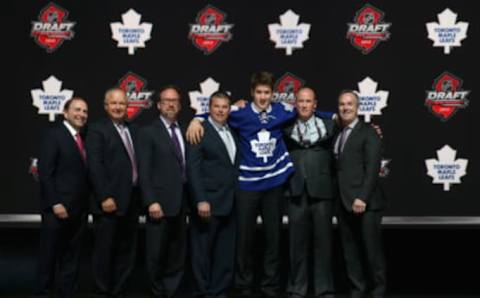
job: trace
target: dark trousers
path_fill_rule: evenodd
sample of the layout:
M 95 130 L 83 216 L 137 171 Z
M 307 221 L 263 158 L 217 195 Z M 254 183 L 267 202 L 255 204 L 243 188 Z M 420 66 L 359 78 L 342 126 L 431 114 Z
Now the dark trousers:
M 40 241 L 37 274 L 37 281 L 34 294 L 35 297 L 48 297 L 53 292 L 55 276 L 59 284 L 58 287 L 59 297 L 66 298 L 73 297 L 77 278 L 78 266 L 83 235 L 85 230 L 87 219 L 86 214 L 72 216 L 67 219 L 59 219 L 51 212 L 44 212 L 42 215 L 42 221 L 40 233 Z
M 255 265 L 255 249 L 257 248 L 255 235 L 257 214 L 261 214 L 264 236 L 263 273 L 260 283 L 260 287 L 263 294 L 267 296 L 276 296 L 279 290 L 280 268 L 280 241 L 283 211 L 283 187 L 281 186 L 264 191 L 251 191 L 239 190 L 236 199 L 237 239 L 236 250 L 236 260 L 235 287 L 245 295 L 249 295 L 252 291 L 255 275 L 254 271 Z
M 334 292 L 332 262 L 332 230 L 333 202 L 330 200 L 321 200 L 309 197 L 305 191 L 302 196 L 289 199 L 288 207 L 289 225 L 289 243 L 290 271 L 287 290 L 289 297 L 306 297 L 308 289 L 308 266 L 310 257 L 313 257 L 313 289 L 315 297 L 334 297 Z
M 131 206 L 126 215 L 120 216 L 105 213 L 100 215 L 94 215 L 94 243 L 92 259 L 92 266 L 95 297 L 120 297 L 124 295 L 127 281 L 130 274 L 134 267 L 135 263 L 138 223 L 138 216 L 139 214 L 137 206 Z
M 187 229 L 185 208 L 182 207 L 180 213 L 176 216 L 164 217 L 157 221 L 151 220 L 148 215 L 145 229 L 146 237 L 146 262 L 147 272 L 151 287 L 151 293 L 153 297 L 173 297 L 176 293 L 183 276 L 185 263 L 186 251 Z
M 196 297 L 215 298 L 226 298 L 226 291 L 232 282 L 234 265 L 235 245 L 235 220 L 233 214 L 225 216 L 211 216 L 208 221 L 203 220 L 195 214 L 192 214 L 190 227 L 192 267 L 197 286 Z
M 351 285 L 351 298 L 358 298 L 368 297 L 379 298 L 384 298 L 386 289 L 386 267 L 382 244 L 381 227 L 382 215 L 380 211 L 367 211 L 361 215 L 357 215 L 346 211 L 343 206 L 339 206 L 338 225 L 343 248 L 348 278 Z

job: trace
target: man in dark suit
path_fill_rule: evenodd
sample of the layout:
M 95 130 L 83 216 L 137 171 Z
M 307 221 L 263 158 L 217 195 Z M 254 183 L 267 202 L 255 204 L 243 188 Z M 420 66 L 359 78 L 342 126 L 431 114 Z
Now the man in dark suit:
M 381 231 L 382 212 L 386 204 L 379 183 L 379 173 L 381 162 L 381 154 L 382 146 L 381 141 L 374 128 L 363 123 L 358 117 L 359 100 L 357 95 L 351 91 L 343 91 L 340 95 L 338 101 L 339 115 L 343 130 L 337 135 L 334 145 L 334 152 L 336 156 L 336 166 L 338 185 L 338 190 L 340 199 L 338 211 L 339 228 L 349 280 L 351 285 L 351 298 L 358 298 L 366 297 L 381 298 L 385 297 L 386 283 L 386 268 L 382 246 Z
M 41 191 L 41 214 L 42 218 L 37 277 L 37 283 L 35 287 L 35 297 L 49 297 L 49 292 L 53 290 L 56 271 L 58 266 L 59 297 L 73 297 L 80 253 L 81 242 L 87 219 L 87 209 L 90 190 L 87 173 L 87 163 L 81 130 L 85 126 L 88 116 L 88 109 L 86 101 L 76 96 L 65 103 L 63 113 L 64 121 L 49 129 L 44 136 L 41 144 L 38 169 Z
M 209 104 L 210 116 L 204 125 L 204 136 L 199 144 L 191 147 L 188 154 L 188 179 L 193 203 L 190 229 L 191 233 L 191 251 L 193 272 L 197 285 L 196 297 L 213 298 L 226 298 L 226 290 L 230 284 L 233 276 L 235 241 L 235 219 L 232 213 L 235 193 L 238 184 L 239 148 L 236 135 L 228 126 L 227 121 L 230 110 L 230 100 L 227 94 L 219 91 L 211 95 Z
M 288 297 L 295 298 L 306 297 L 308 286 L 308 272 L 309 256 L 313 257 L 313 288 L 315 297 L 333 297 L 332 250 L 333 183 L 333 156 L 331 150 L 331 145 L 335 129 L 333 121 L 315 117 L 314 113 L 317 106 L 317 102 L 313 88 L 303 87 L 297 91 L 295 103 L 298 115 L 296 121 L 284 130 L 287 147 L 294 164 L 295 172 L 287 183 L 288 212 L 289 220 L 289 241 L 290 271 L 287 289 Z
M 151 286 L 151 293 L 153 297 L 174 297 L 183 275 L 186 252 L 186 214 L 185 210 L 187 189 L 186 180 L 184 131 L 178 124 L 177 117 L 181 107 L 180 89 L 170 84 L 160 90 L 157 106 L 161 116 L 142 130 L 139 140 L 140 181 L 143 203 L 148 212 L 145 229 L 146 235 L 146 267 Z
M 126 282 L 134 266 L 136 249 L 137 227 L 139 211 L 139 200 L 136 140 L 136 127 L 126 122 L 128 101 L 127 96 L 121 88 L 112 88 L 105 93 L 104 108 L 108 117 L 97 122 L 90 126 L 86 142 L 87 154 L 90 171 L 90 177 L 94 187 L 95 198 L 92 202 L 91 206 L 94 217 L 94 244 L 92 260 L 93 278 L 95 286 L 94 290 L 97 297 L 124 297 Z

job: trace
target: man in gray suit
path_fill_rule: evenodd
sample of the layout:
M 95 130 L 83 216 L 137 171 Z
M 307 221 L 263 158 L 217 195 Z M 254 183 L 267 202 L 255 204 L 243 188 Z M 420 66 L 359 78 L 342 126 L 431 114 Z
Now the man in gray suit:
M 352 287 L 351 292 L 351 298 L 362 298 L 367 296 L 375 298 L 385 298 L 386 282 L 386 268 L 382 246 L 381 231 L 382 211 L 385 207 L 386 203 L 379 184 L 382 143 L 374 128 L 362 122 L 358 117 L 359 98 L 353 91 L 346 90 L 340 93 L 338 101 L 338 111 L 342 126 L 342 130 L 335 139 L 334 148 L 340 202 L 338 210 L 339 230 L 343 248 L 348 278 Z
M 308 287 L 308 260 L 313 251 L 313 288 L 315 297 L 333 297 L 332 254 L 331 242 L 332 234 L 333 199 L 333 160 L 331 145 L 335 130 L 334 121 L 319 118 L 314 115 L 317 104 L 314 90 L 308 87 L 303 87 L 297 91 L 295 104 L 297 109 L 298 116 L 295 122 L 284 130 L 285 140 L 294 165 L 295 171 L 287 184 L 289 227 L 289 237 L 290 271 L 287 290 L 288 297 L 295 298 L 306 297 Z
M 210 97 L 210 115 L 204 125 L 205 133 L 200 143 L 191 147 L 187 156 L 188 165 L 187 172 L 193 206 L 192 208 L 190 232 L 191 238 L 191 254 L 193 273 L 197 284 L 196 297 L 211 298 L 226 298 L 226 290 L 232 281 L 234 265 L 235 239 L 235 219 L 233 214 L 234 198 L 238 184 L 239 150 L 237 136 L 229 127 L 227 123 L 230 109 L 230 102 L 229 95 L 218 90 Z

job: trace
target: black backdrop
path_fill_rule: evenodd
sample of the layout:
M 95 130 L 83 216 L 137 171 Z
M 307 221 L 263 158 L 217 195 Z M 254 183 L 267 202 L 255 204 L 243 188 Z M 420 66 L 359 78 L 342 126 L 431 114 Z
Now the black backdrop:
M 76 22 L 74 37 L 52 53 L 48 53 L 36 44 L 30 35 L 31 25 L 48 1 L 7 1 L 1 16 L 7 39 L 3 41 L 2 62 L 9 95 L 3 98 L 2 133 L 2 153 L 0 213 L 38 213 L 38 185 L 28 172 L 31 157 L 36 157 L 41 133 L 49 124 L 47 115 L 38 115 L 29 91 L 42 87 L 42 81 L 53 75 L 63 82 L 62 88 L 74 90 L 74 95 L 86 98 L 89 104 L 89 120 L 94 121 L 103 115 L 102 102 L 103 93 L 130 70 L 148 80 L 148 90 L 155 90 L 167 83 L 177 83 L 183 90 L 184 102 L 181 120 L 189 121 L 194 113 L 189 107 L 188 91 L 199 90 L 199 83 L 211 77 L 221 84 L 221 89 L 230 90 L 234 98 L 248 97 L 251 72 L 266 69 L 278 76 L 290 71 L 316 89 L 320 109 L 334 111 L 338 92 L 342 89 L 357 89 L 357 83 L 369 76 L 379 83 L 378 89 L 389 91 L 388 106 L 372 120 L 383 128 L 386 150 L 385 157 L 391 159 L 389 176 L 384 180 L 390 204 L 387 216 L 480 216 L 480 203 L 473 192 L 479 176 L 475 153 L 480 151 L 478 138 L 474 133 L 474 115 L 479 113 L 475 100 L 479 77 L 474 72 L 477 64 L 479 28 L 475 13 L 475 1 L 460 0 L 412 1 L 372 1 L 368 2 L 385 12 L 385 21 L 392 23 L 390 40 L 383 42 L 368 55 L 364 55 L 346 40 L 347 23 L 352 22 L 355 14 L 367 2 L 362 1 L 137 1 L 116 0 L 112 1 L 58 1 L 54 2 L 69 11 L 69 20 Z M 445 71 L 449 71 L 464 80 L 463 88 L 470 91 L 470 105 L 444 123 L 425 108 L 425 91 L 430 90 L 434 79 Z M 226 23 L 234 24 L 231 41 L 222 44 L 213 54 L 205 55 L 187 38 L 190 24 L 195 22 L 196 16 L 208 3 L 227 13 Z M 295 49 L 292 56 L 285 56 L 285 49 L 276 49 L 269 39 L 268 24 L 279 22 L 279 16 L 289 9 L 300 15 L 300 22 L 311 23 L 310 36 L 303 49 Z M 433 184 L 425 166 L 425 158 L 436 158 L 436 151 L 446 144 L 457 150 L 457 158 L 468 158 L 467 174 L 446 193 L 441 185 Z M 110 22 L 121 22 L 121 15 L 132 7 L 142 16 L 142 21 L 153 23 L 151 38 L 144 48 L 136 49 L 135 55 L 130 55 L 111 38 Z M 437 14 L 448 7 L 458 15 L 458 21 L 469 22 L 467 38 L 448 55 L 443 54 L 443 48 L 434 48 L 427 36 L 426 23 L 437 21 Z M 157 117 L 157 111 L 151 107 L 134 120 L 142 125 Z

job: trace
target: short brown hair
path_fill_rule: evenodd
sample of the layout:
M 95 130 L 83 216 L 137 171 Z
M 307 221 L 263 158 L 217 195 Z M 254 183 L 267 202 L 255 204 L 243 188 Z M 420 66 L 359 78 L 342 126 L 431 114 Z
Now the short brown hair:
M 68 111 L 68 110 L 70 106 L 73 101 L 82 101 L 86 103 L 86 100 L 82 99 L 84 98 L 78 97 L 72 97 L 72 98 L 66 101 L 63 108 L 63 111 Z
M 274 77 L 272 73 L 265 71 L 259 71 L 261 72 L 254 73 L 251 78 L 251 90 L 254 90 L 257 86 L 262 85 L 266 85 L 270 87 L 273 91 L 274 81 Z
M 158 102 L 160 102 L 161 98 L 161 93 L 165 91 L 165 90 L 172 89 L 176 91 L 178 93 L 180 101 L 181 101 L 182 97 L 181 93 L 181 89 L 176 85 L 172 84 L 168 84 L 161 87 L 158 92 Z

